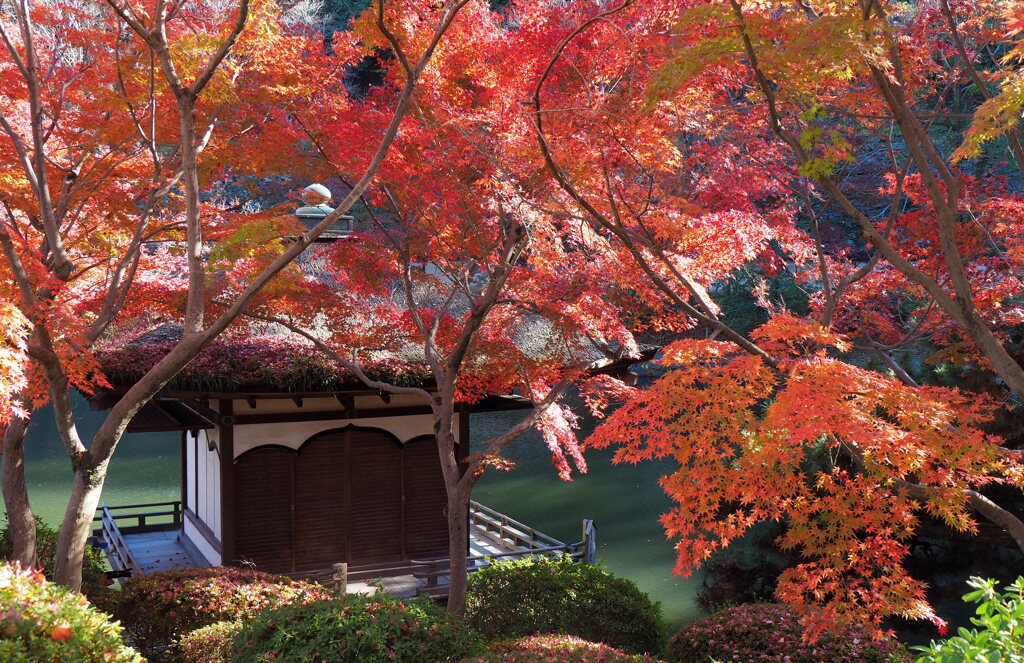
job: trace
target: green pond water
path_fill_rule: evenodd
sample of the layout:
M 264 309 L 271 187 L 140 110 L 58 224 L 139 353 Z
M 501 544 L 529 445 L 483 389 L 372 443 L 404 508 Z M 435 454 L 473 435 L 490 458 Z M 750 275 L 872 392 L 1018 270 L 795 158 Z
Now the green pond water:
M 102 499 L 111 505 L 160 502 L 180 499 L 180 432 L 126 435 L 119 445 L 106 480 Z M 59 524 L 63 517 L 73 477 L 69 461 L 53 422 L 51 409 L 47 407 L 36 413 L 29 428 L 26 444 L 26 473 L 33 510 L 42 519 L 54 525 Z M 87 444 L 103 420 L 105 412 L 92 412 L 84 399 L 76 398 L 73 403 L 81 437 Z
M 611 452 L 587 452 L 588 474 L 575 474 L 571 483 L 559 480 L 549 454 L 538 433 L 531 432 L 514 442 L 506 455 L 518 465 L 510 472 L 492 471 L 482 478 L 474 493 L 474 499 L 565 542 L 580 540 L 582 518 L 593 518 L 598 529 L 598 557 L 607 570 L 635 581 L 640 588 L 660 603 L 670 627 L 677 627 L 699 617 L 695 598 L 703 580 L 698 575 L 684 580 L 670 575 L 675 555 L 656 518 L 671 505 L 657 484 L 658 477 L 673 469 L 669 463 L 614 466 L 610 463 Z M 127 435 L 120 444 L 105 485 L 103 499 L 112 505 L 168 501 L 180 498 L 180 434 L 174 433 Z M 72 477 L 69 464 L 47 408 L 37 414 L 29 431 L 26 465 L 33 508 L 41 518 L 56 525 L 62 518 Z M 502 432 L 524 414 L 520 411 L 472 415 L 471 429 L 474 446 Z M 90 412 L 86 401 L 76 400 L 83 439 L 88 439 L 101 422 L 104 413 Z M 580 434 L 585 435 L 594 424 L 583 419 Z

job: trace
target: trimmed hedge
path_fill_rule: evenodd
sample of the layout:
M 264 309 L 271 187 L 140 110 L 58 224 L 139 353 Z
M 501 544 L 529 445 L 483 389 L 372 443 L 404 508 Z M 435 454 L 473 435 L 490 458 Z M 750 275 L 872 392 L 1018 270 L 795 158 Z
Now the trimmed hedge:
M 841 635 L 826 634 L 812 644 L 803 640 L 804 630 L 796 613 L 786 606 L 777 604 L 746 604 L 725 609 L 684 628 L 672 638 L 664 658 L 670 663 L 706 663 L 711 660 L 740 661 L 747 663 L 875 663 L 903 662 L 911 660 L 905 649 L 894 638 L 873 641 L 866 629 L 858 627 L 847 628 Z
M 176 649 L 178 660 L 182 663 L 231 663 L 232 641 L 243 623 L 235 621 L 222 621 L 196 629 L 185 634 L 179 639 Z
M 556 558 L 542 557 L 498 562 L 470 576 L 466 617 L 472 626 L 490 639 L 515 638 L 536 634 L 555 633 L 574 636 L 634 653 L 656 653 L 661 651 L 664 635 L 659 604 L 653 602 L 631 581 L 619 578 L 597 567 L 578 563 L 566 555 Z
M 321 586 L 252 570 L 227 567 L 205 567 L 153 573 L 129 579 L 111 607 L 116 617 L 120 619 L 136 645 L 146 650 L 171 644 L 185 633 L 217 622 L 249 618 L 266 608 L 329 598 L 333 593 Z
M 515 640 L 500 641 L 491 646 L 491 653 L 474 660 L 472 663 L 659 663 L 649 656 L 629 654 L 601 643 L 595 643 L 572 636 L 551 634 L 532 636 Z
M 231 654 L 233 663 L 389 663 L 395 661 L 411 663 L 458 661 L 480 654 L 483 649 L 480 637 L 460 619 L 447 613 L 430 599 L 403 602 L 385 595 L 348 595 L 333 600 L 288 606 L 264 612 L 243 624 L 234 637 Z
M 145 663 L 138 653 L 124 644 L 119 626 L 109 620 L 108 616 L 91 606 L 85 597 L 46 580 L 42 572 L 22 568 L 18 565 L 0 563 L 0 661 L 7 663 L 73 662 L 78 663 Z

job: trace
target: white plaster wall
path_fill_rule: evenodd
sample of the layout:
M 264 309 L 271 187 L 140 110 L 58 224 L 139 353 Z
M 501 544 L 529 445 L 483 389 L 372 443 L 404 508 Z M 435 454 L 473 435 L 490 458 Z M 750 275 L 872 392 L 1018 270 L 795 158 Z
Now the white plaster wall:
M 236 457 L 248 450 L 265 445 L 274 444 L 297 449 L 312 436 L 325 431 L 344 427 L 350 424 L 362 427 L 382 429 L 391 433 L 403 443 L 417 436 L 433 434 L 433 419 L 430 414 L 408 416 L 353 419 L 339 419 L 323 421 L 243 425 L 234 427 L 234 449 Z
M 220 524 L 221 519 L 220 506 L 220 469 L 218 452 L 209 450 L 209 441 L 216 438 L 216 431 L 199 430 L 195 437 L 189 434 L 186 441 L 186 459 L 187 506 L 215 535 L 218 541 L 221 535 Z M 211 565 L 220 565 L 221 556 L 199 531 L 187 516 L 183 523 L 182 533 L 206 558 Z
M 202 519 L 211 529 L 219 540 L 221 536 L 221 486 L 220 457 L 216 430 L 205 431 L 208 442 L 211 438 L 215 444 L 212 450 L 209 443 L 200 445 L 200 449 L 205 451 L 205 465 L 208 469 L 206 479 L 206 507 Z
M 187 445 L 188 450 L 186 459 L 188 466 L 186 471 L 189 490 L 189 506 L 201 521 L 205 523 L 219 539 L 221 535 L 220 490 L 220 461 L 217 449 L 210 450 L 210 440 L 216 442 L 217 434 L 215 430 L 205 431 L 198 432 L 198 444 L 191 442 Z M 195 453 L 198 453 L 198 463 L 195 463 Z
M 210 565 L 217 566 L 221 564 L 221 555 L 209 544 L 205 538 L 187 518 L 183 526 L 183 533 L 205 558 Z
M 208 498 L 206 484 L 208 469 L 206 466 L 206 462 L 207 431 L 200 431 L 197 446 L 197 451 L 199 460 L 196 465 L 196 507 L 194 512 L 202 519 L 206 511 Z

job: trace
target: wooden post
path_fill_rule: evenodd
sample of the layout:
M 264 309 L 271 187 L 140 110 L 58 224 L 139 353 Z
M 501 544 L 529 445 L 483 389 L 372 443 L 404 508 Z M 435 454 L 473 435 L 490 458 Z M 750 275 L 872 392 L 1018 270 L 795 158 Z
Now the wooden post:
M 187 505 L 188 501 L 188 475 L 187 452 L 187 447 L 188 441 L 191 435 L 190 431 L 184 430 L 181 434 L 180 463 L 180 494 L 181 506 L 182 512 Z
M 219 447 L 221 527 L 221 549 L 223 566 L 236 566 L 235 499 L 234 462 L 233 400 L 223 399 L 217 404 L 221 422 L 218 427 Z
M 582 562 L 586 564 L 592 565 L 596 563 L 596 528 L 592 519 L 583 519 L 583 526 L 582 545 L 583 551 Z
M 336 584 L 336 588 L 339 595 L 344 595 L 347 590 L 348 562 L 343 562 L 341 563 L 336 563 L 332 565 L 333 571 L 332 579 Z

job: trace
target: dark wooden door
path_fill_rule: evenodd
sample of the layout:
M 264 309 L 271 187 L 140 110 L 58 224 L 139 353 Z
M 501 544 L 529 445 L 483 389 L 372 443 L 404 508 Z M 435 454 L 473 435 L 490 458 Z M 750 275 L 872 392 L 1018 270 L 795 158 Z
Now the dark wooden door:
M 349 563 L 355 563 L 402 560 L 402 484 L 401 467 L 402 447 L 395 440 L 377 431 L 349 430 L 348 434 L 351 469 L 349 484 L 350 511 L 349 516 Z
M 294 510 L 293 537 L 295 544 L 295 570 L 325 569 L 336 563 L 347 559 L 348 528 L 340 525 L 346 519 L 347 486 L 349 465 L 345 447 L 345 433 L 316 437 L 303 446 L 295 457 Z
M 417 438 L 404 446 L 381 430 L 349 428 L 320 434 L 307 441 L 297 452 L 281 447 L 262 447 L 245 453 L 235 461 L 237 559 L 254 563 L 261 570 L 280 573 L 326 569 L 336 562 L 370 563 L 439 556 L 447 554 L 444 483 L 433 437 Z
M 294 451 L 280 447 L 261 447 L 246 453 L 236 460 L 235 502 L 236 506 L 235 530 L 237 559 L 243 563 L 251 562 L 260 570 L 278 573 L 293 571 L 292 503 Z
M 448 552 L 447 522 L 445 513 L 446 497 L 443 477 L 435 439 L 431 437 L 421 437 L 408 442 L 403 450 L 404 502 L 404 527 L 406 556 L 410 558 L 426 558 L 446 556 Z

